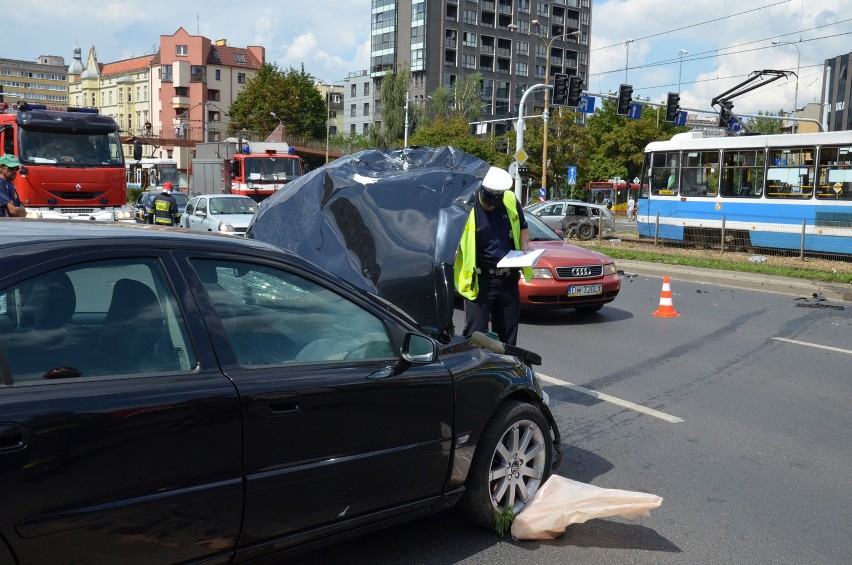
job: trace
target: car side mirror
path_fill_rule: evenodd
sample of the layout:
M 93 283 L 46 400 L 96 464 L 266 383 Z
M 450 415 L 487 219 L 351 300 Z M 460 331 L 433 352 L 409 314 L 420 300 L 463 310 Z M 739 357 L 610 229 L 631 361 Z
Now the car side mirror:
M 431 363 L 435 360 L 437 353 L 435 343 L 427 337 L 413 333 L 408 333 L 405 338 L 402 350 L 402 357 L 407 361 L 412 363 L 423 364 Z
M 206 215 L 205 211 L 203 210 L 196 209 L 196 210 L 194 213 L 195 216 L 201 217 L 205 217 Z

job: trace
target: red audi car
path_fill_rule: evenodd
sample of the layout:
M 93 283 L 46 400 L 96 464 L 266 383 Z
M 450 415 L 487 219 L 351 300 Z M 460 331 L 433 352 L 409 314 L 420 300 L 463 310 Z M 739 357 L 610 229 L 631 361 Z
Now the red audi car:
M 604 254 L 564 242 L 560 236 L 532 214 L 525 214 L 530 233 L 531 249 L 546 249 L 544 253 L 535 266 L 533 278 L 526 284 L 522 277 L 519 284 L 522 307 L 574 308 L 577 312 L 590 313 L 598 311 L 606 304 L 614 300 L 620 291 L 621 279 L 613 259 Z

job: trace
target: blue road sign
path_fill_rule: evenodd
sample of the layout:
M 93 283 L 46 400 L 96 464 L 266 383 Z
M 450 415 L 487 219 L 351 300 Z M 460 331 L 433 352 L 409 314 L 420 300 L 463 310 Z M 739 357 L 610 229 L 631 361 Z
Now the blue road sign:
M 683 110 L 678 110 L 675 117 L 674 126 L 686 126 L 687 112 Z
M 585 95 L 580 98 L 579 105 L 577 109 L 579 112 L 588 113 L 593 113 L 595 105 L 595 97 L 589 95 Z
M 576 166 L 569 166 L 567 169 L 567 184 L 571 186 L 576 186 L 577 178 L 577 170 Z
M 539 188 L 538 195 L 541 199 L 545 199 L 547 195 L 547 191 L 544 187 L 540 187 L 542 188 Z
M 642 111 L 642 104 L 636 103 L 631 103 L 628 111 L 627 118 L 636 120 L 640 119 Z

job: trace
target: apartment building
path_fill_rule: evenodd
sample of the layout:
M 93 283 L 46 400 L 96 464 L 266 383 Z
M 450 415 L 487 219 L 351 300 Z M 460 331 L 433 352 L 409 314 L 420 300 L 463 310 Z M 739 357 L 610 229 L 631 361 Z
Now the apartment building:
M 348 73 L 343 82 L 344 86 L 343 91 L 344 98 L 343 105 L 344 124 L 342 133 L 349 135 L 366 135 L 373 124 L 374 115 L 380 111 L 380 81 L 375 81 L 366 69 Z
M 826 125 L 828 131 L 848 130 L 852 129 L 852 92 L 852 82 L 849 75 L 849 67 L 852 60 L 852 53 L 847 53 L 825 60 L 823 78 L 823 93 L 824 113 L 821 117 Z
M 65 110 L 68 106 L 67 69 L 63 56 L 43 55 L 36 61 L 28 61 L 0 58 L 0 84 L 3 88 L 3 98 L 6 103 L 14 104 L 21 100 L 39 104 L 43 104 L 53 110 Z
M 408 66 L 412 73 L 412 103 L 424 103 L 430 93 L 440 85 L 451 89 L 461 77 L 476 72 L 482 73 L 480 93 L 485 109 L 483 120 L 498 120 L 506 118 L 505 122 L 495 122 L 497 134 L 510 127 L 510 118 L 517 117 L 522 95 L 530 86 L 543 83 L 556 73 L 581 76 L 588 83 L 592 1 L 587 0 L 371 0 L 371 61 L 370 76 L 373 80 L 373 123 L 380 127 L 381 117 L 375 102 L 379 99 L 381 78 L 400 64 Z M 524 113 L 528 115 L 544 108 L 544 90 L 527 97 Z

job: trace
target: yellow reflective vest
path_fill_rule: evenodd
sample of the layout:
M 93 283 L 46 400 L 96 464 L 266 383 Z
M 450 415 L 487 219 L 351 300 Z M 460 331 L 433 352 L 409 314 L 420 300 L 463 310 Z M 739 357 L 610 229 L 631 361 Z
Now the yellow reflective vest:
M 478 297 L 478 284 L 476 260 L 476 217 L 474 205 L 466 222 L 456 255 L 454 267 L 454 282 L 456 290 L 465 298 L 472 301 Z M 513 240 L 515 249 L 520 249 L 520 222 L 514 192 L 505 190 L 503 197 L 503 204 L 506 208 L 512 231 Z M 530 281 L 533 273 L 532 268 L 527 267 L 522 269 L 522 273 L 526 282 Z

